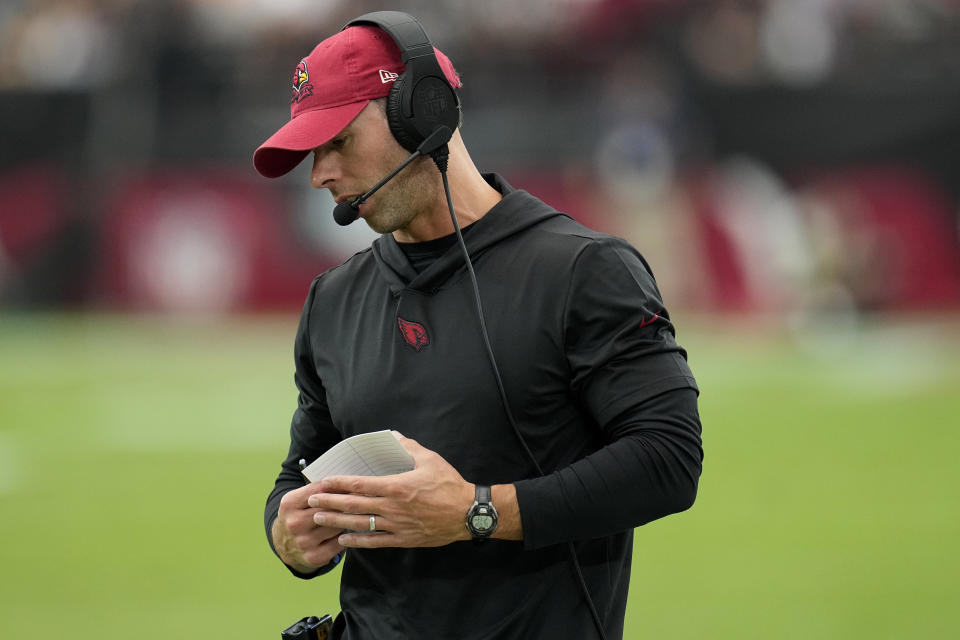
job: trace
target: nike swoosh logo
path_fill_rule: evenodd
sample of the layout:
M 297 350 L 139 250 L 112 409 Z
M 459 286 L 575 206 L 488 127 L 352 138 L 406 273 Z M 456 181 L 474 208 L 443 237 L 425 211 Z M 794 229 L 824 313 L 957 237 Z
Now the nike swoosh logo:
M 659 315 L 655 314 L 653 317 L 648 320 L 643 320 L 639 326 L 639 328 L 642 328 L 653 323 L 654 322 L 659 319 Z

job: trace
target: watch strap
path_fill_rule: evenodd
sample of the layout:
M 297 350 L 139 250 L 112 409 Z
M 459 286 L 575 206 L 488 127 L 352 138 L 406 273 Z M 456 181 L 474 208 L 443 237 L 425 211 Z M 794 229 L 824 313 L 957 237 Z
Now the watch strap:
M 479 504 L 489 504 L 492 500 L 492 494 L 491 487 L 487 485 L 476 484 L 475 493 L 475 501 Z

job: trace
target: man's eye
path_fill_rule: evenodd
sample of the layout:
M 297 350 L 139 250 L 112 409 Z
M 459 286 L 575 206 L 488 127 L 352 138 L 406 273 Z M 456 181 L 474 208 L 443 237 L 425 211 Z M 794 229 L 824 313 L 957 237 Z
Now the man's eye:
M 342 148 L 345 144 L 345 137 L 338 137 L 331 140 L 330 143 L 331 147 L 336 148 Z

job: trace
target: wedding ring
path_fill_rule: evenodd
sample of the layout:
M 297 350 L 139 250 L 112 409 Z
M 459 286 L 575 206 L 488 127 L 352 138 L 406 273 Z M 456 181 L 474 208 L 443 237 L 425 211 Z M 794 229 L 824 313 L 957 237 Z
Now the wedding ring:
M 376 518 L 374 515 L 370 515 L 369 518 L 369 531 L 373 532 L 376 531 Z

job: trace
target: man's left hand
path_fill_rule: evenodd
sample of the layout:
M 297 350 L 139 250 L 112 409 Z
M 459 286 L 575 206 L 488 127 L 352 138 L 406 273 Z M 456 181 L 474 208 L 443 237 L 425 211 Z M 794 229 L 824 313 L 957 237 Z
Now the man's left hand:
M 469 540 L 470 536 L 465 526 L 465 516 L 474 500 L 474 485 L 465 481 L 456 469 L 438 454 L 394 432 L 414 461 L 414 471 L 388 476 L 337 476 L 324 479 L 320 484 L 322 491 L 307 498 L 309 506 L 322 509 L 313 517 L 318 526 L 352 530 L 340 536 L 338 542 L 345 547 L 368 548 L 395 547 L 429 547 L 442 546 L 458 540 Z M 369 533 L 370 515 L 375 517 L 376 533 Z

